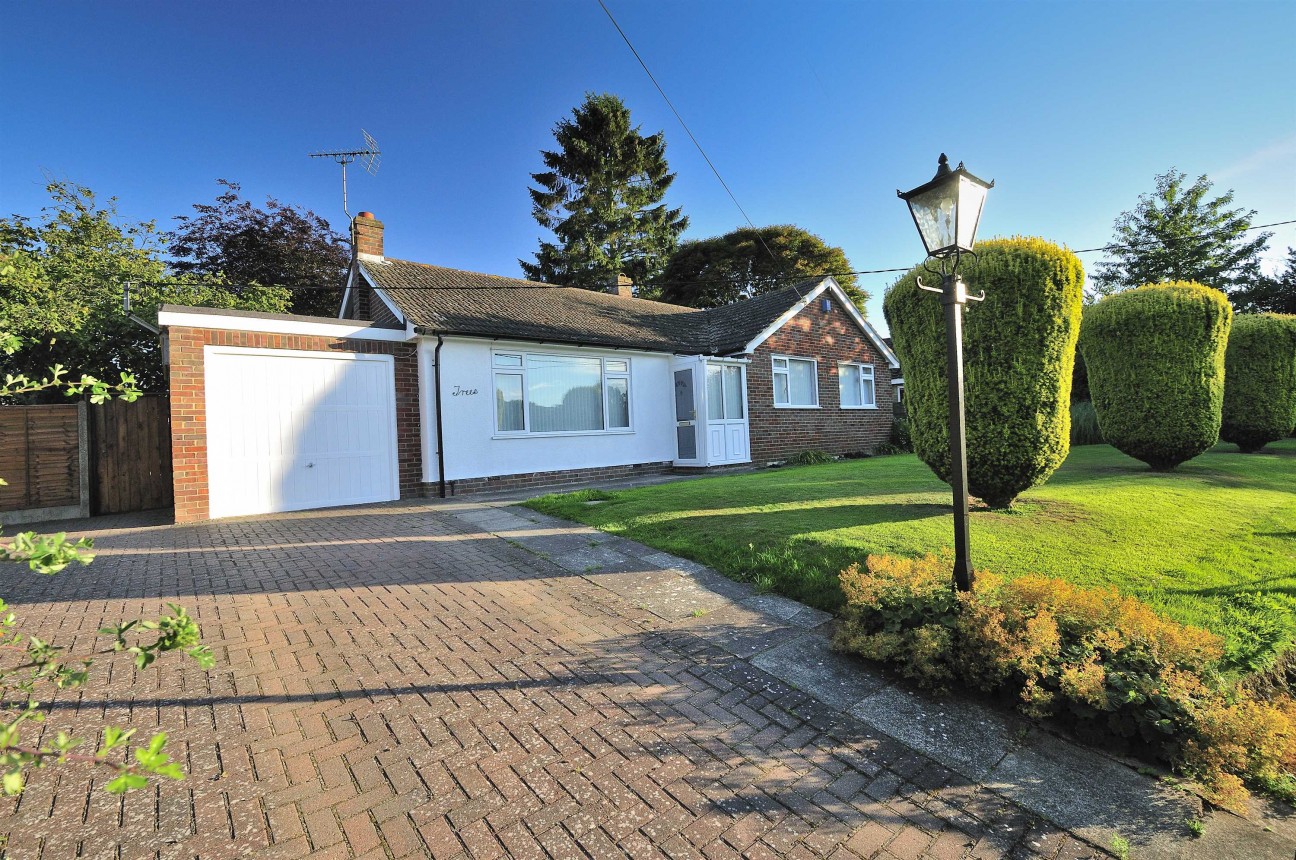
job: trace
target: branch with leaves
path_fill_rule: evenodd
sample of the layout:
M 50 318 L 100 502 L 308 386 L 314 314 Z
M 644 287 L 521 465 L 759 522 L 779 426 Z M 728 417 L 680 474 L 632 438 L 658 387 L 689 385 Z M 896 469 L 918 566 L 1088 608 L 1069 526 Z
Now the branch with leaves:
M 93 753 L 76 752 L 85 742 L 60 731 L 52 740 L 35 744 L 24 742 L 23 731 L 28 726 L 44 722 L 47 710 L 38 697 L 40 690 L 75 688 L 85 683 L 97 654 L 130 653 L 137 668 L 147 668 L 164 652 L 181 651 L 207 671 L 215 665 L 210 648 L 200 644 L 200 628 L 180 605 L 170 604 L 171 614 L 154 619 L 136 619 L 100 629 L 100 634 L 112 637 L 112 645 L 94 655 L 76 656 L 33 635 L 18 631 L 16 616 L 0 598 L 0 787 L 8 796 L 22 792 L 28 771 L 53 765 L 80 764 L 110 769 L 116 775 L 104 786 L 107 792 L 117 794 L 147 786 L 150 778 L 183 779 L 184 772 L 165 750 L 167 735 L 163 732 L 154 733 L 145 745 L 134 748 L 129 759 L 118 754 L 130 741 L 135 731 L 111 726 L 105 727 Z M 25 531 L 0 547 L 0 560 L 25 564 L 31 571 L 52 576 L 75 562 L 86 566 L 94 559 L 92 539 L 69 540 L 65 533 L 41 536 Z M 56 389 L 70 396 L 87 396 L 91 403 L 102 403 L 114 396 L 131 402 L 141 396 L 133 375 L 123 372 L 118 383 L 107 383 L 86 374 L 75 380 L 58 364 L 41 380 L 8 373 L 0 384 L 0 397 Z M 0 353 L 13 354 L 21 344 L 16 337 L 0 330 Z M 4 655 L 16 658 L 6 663 Z

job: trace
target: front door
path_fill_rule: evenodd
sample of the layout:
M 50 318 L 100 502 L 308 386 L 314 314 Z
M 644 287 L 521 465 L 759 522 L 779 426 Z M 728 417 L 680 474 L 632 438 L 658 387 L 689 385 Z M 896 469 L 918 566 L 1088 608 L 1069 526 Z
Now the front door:
M 742 364 L 708 363 L 706 369 L 708 465 L 750 462 L 749 438 L 745 391 L 745 368 Z
M 679 460 L 696 460 L 698 456 L 697 445 L 697 426 L 692 367 L 674 371 L 675 408 L 677 425 L 677 454 Z

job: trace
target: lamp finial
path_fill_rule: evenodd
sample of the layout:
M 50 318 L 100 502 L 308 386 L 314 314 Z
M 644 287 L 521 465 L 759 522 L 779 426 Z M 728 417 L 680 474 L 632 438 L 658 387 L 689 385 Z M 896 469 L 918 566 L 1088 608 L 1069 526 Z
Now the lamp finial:
M 948 163 L 948 159 L 946 153 L 941 153 L 938 162 L 938 169 L 934 178 L 939 178 L 951 172 Z

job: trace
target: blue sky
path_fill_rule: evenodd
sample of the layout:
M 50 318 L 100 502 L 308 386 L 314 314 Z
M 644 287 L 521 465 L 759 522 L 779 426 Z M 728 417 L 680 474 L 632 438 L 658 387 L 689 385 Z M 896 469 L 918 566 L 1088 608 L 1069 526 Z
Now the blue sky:
M 1238 205 L 1257 210 L 1256 223 L 1296 219 L 1296 2 L 744 3 L 606 1 L 756 224 L 793 222 L 844 248 L 856 269 L 886 268 L 917 263 L 922 247 L 896 191 L 928 180 L 941 150 L 995 183 L 980 235 L 1036 234 L 1082 249 L 1108 240 L 1113 219 L 1171 165 L 1236 190 Z M 357 145 L 364 126 L 385 152 L 379 174 L 352 176 L 351 210 L 371 209 L 386 223 L 388 255 L 515 277 L 538 244 L 526 189 L 555 123 L 590 90 L 618 93 L 647 132 L 665 130 L 676 181 L 668 199 L 693 219 L 687 237 L 715 236 L 743 223 L 740 215 L 594 0 L 575 2 L 302 3 L 278 2 L 2 2 L 7 37 L 0 59 L 8 99 L 0 126 L 0 212 L 33 214 L 44 204 L 44 171 L 118 197 L 125 216 L 162 222 L 216 196 L 216 178 L 236 180 L 253 201 L 269 195 L 314 209 L 345 233 L 337 167 L 305 157 L 309 151 Z M 1274 230 L 1270 266 L 1296 241 L 1296 224 Z M 862 278 L 878 322 L 886 275 Z

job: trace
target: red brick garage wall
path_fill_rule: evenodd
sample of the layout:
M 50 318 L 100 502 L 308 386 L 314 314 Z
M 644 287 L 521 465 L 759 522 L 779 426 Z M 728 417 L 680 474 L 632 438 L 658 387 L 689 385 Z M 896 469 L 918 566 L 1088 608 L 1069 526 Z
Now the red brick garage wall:
M 823 312 L 820 299 L 816 299 L 755 350 L 748 368 L 748 385 L 752 463 L 759 464 L 783 460 L 799 452 L 814 449 L 837 455 L 871 451 L 890 436 L 893 410 L 889 363 L 834 298 L 831 310 Z M 772 358 L 775 354 L 817 360 L 819 408 L 774 408 Z M 841 409 L 838 363 L 845 361 L 874 364 L 877 409 Z
M 204 345 L 385 354 L 394 356 L 395 396 L 400 493 L 402 498 L 422 495 L 422 475 L 416 346 L 410 343 L 181 327 L 169 327 L 167 333 L 169 345 L 173 474 L 176 522 L 192 522 L 209 518 L 205 402 Z

